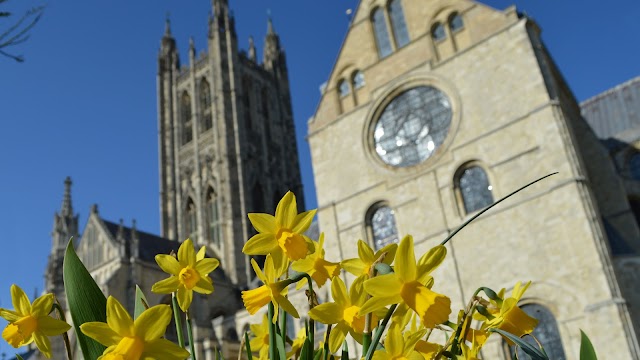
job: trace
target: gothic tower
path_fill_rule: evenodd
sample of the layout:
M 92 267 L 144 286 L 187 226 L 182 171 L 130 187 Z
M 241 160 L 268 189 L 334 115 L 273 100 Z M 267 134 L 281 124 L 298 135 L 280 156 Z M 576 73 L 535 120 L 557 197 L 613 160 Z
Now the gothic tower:
M 434 246 L 480 210 L 533 179 L 557 171 L 557 175 L 534 186 L 475 220 L 448 243 L 447 259 L 435 274 L 435 291 L 452 295 L 453 309 L 463 308 L 473 291 L 482 286 L 510 289 L 518 280 L 534 282 L 525 295 L 523 309 L 542 320 L 537 334 L 552 359 L 576 359 L 581 329 L 590 335 L 599 354 L 618 359 L 640 358 L 637 333 L 639 299 L 621 281 L 613 266 L 621 257 L 638 260 L 640 235 L 618 176 L 604 148 L 582 118 L 574 97 L 543 43 L 535 22 L 512 7 L 500 11 L 470 0 L 373 0 L 360 1 L 308 131 L 317 188 L 320 227 L 325 233 L 327 257 L 356 258 L 356 241 L 363 238 L 377 248 L 412 233 L 419 255 Z M 512 355 L 500 338 L 492 336 L 483 350 L 482 358 L 507 359 Z
M 187 66 L 180 66 L 180 58 L 168 21 L 161 44 L 158 61 L 158 111 L 162 236 L 179 242 L 189 237 L 199 244 L 206 244 L 215 256 L 225 259 L 222 266 L 233 281 L 244 287 L 251 279 L 247 258 L 241 251 L 243 244 L 252 234 L 253 230 L 246 216 L 246 212 L 272 212 L 277 202 L 288 189 L 297 194 L 299 207 L 304 208 L 300 171 L 298 162 L 285 53 L 269 18 L 263 64 L 257 63 L 255 45 L 250 41 L 249 55 L 238 49 L 234 18 L 226 0 L 213 0 L 206 52 L 197 54 L 195 43 L 190 42 Z

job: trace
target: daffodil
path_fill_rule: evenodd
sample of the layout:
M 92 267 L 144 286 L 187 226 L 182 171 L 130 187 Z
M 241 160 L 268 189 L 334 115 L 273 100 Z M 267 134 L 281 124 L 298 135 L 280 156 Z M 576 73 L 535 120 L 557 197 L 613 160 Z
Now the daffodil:
M 415 350 L 415 346 L 422 336 L 426 333 L 426 328 L 403 338 L 402 328 L 398 326 L 393 326 L 389 328 L 384 345 L 385 350 L 376 350 L 373 356 L 373 360 L 423 360 L 424 358 L 419 352 Z
M 277 318 L 279 305 L 288 313 L 299 319 L 299 314 L 295 308 L 285 296 L 288 290 L 287 286 L 291 284 L 290 280 L 277 281 L 273 260 L 271 255 L 267 255 L 265 262 L 264 274 L 254 259 L 251 259 L 251 264 L 257 276 L 265 284 L 260 287 L 242 292 L 242 297 L 245 307 L 249 313 L 253 315 L 261 308 L 271 302 L 274 304 L 274 314 L 273 321 L 275 322 Z
M 348 259 L 341 262 L 342 267 L 348 272 L 356 276 L 368 276 L 371 267 L 374 263 L 382 254 L 386 254 L 382 262 L 390 266 L 394 260 L 398 244 L 389 244 L 376 252 L 373 251 L 366 242 L 359 240 L 357 244 L 358 248 L 358 258 Z
M 306 330 L 305 328 L 301 328 L 298 332 L 295 339 L 293 339 L 291 346 L 291 350 L 287 353 L 287 357 L 288 359 L 292 359 L 296 357 L 302 348 L 307 337 L 306 334 Z
M 334 302 L 324 303 L 316 306 L 309 311 L 309 316 L 315 320 L 327 324 L 337 324 L 331 330 L 329 338 L 329 348 L 332 353 L 337 352 L 342 344 L 348 331 L 356 340 L 360 340 L 365 329 L 365 316 L 359 315 L 360 308 L 366 300 L 366 296 L 362 284 L 364 278 L 356 278 L 350 289 L 349 294 L 343 281 L 338 277 L 334 277 L 331 284 L 332 295 Z M 378 315 L 384 316 L 386 312 L 383 308 L 382 313 L 374 314 L 372 320 L 372 324 L 376 323 L 378 319 Z
M 514 335 L 520 337 L 526 334 L 531 334 L 539 321 L 530 316 L 516 305 L 532 282 L 529 282 L 523 286 L 519 281 L 512 291 L 511 297 L 504 298 L 505 289 L 502 289 L 498 295 L 499 298 L 504 299 L 501 303 L 499 301 L 491 300 L 487 310 L 492 317 L 487 317 L 477 313 L 475 316 L 476 319 L 485 321 L 481 328 L 484 330 L 495 328 L 501 329 Z M 504 339 L 512 346 L 513 342 L 506 338 Z
M 269 351 L 269 320 L 266 314 L 263 317 L 261 324 L 254 324 L 250 325 L 250 329 L 254 337 L 250 342 L 250 347 L 252 352 L 256 351 L 259 352 L 259 359 L 264 360 L 268 359 Z
M 413 240 L 412 236 L 407 236 L 400 242 L 396 255 L 394 273 L 375 277 L 366 281 L 364 285 L 366 292 L 373 296 L 362 307 L 359 314 L 365 314 L 384 306 L 403 302 L 417 313 L 425 327 L 431 328 L 448 320 L 450 312 L 451 301 L 448 297 L 434 292 L 424 284 L 432 284 L 432 279 L 429 275 L 442 261 L 446 254 L 446 247 L 439 245 L 432 249 L 416 263 L 414 252 Z
M 259 213 L 251 213 L 247 215 L 258 233 L 249 239 L 241 251 L 248 255 L 264 255 L 271 254 L 279 276 L 285 273 L 289 260 L 294 261 L 302 259 L 315 250 L 313 242 L 303 234 L 310 226 L 317 210 L 311 210 L 298 214 L 297 210 L 296 199 L 293 193 L 288 191 L 278 204 L 275 213 L 275 217 L 269 214 Z
M 422 355 L 425 360 L 433 360 L 438 352 L 442 349 L 441 345 L 433 343 L 423 340 L 418 340 L 414 348 L 415 351 Z
M 191 240 L 187 239 L 179 247 L 177 259 L 170 255 L 160 254 L 155 257 L 156 262 L 163 271 L 171 275 L 169 278 L 159 281 L 152 286 L 152 292 L 163 294 L 173 293 L 177 291 L 177 296 L 179 307 L 186 312 L 192 302 L 193 296 L 193 291 L 203 294 L 211 294 L 214 290 L 211 279 L 207 276 L 219 266 L 219 260 L 212 258 L 205 258 L 205 247 L 203 246 L 196 255 L 194 246 Z
M 157 305 L 145 310 L 134 322 L 124 307 L 111 295 L 107 300 L 107 323 L 97 322 L 88 322 L 79 326 L 82 332 L 107 347 L 103 354 L 98 360 L 135 360 L 146 359 L 182 360 L 188 357 L 189 353 L 184 349 L 167 340 L 162 338 L 170 322 L 172 313 L 169 305 Z
M 12 346 L 16 348 L 29 344 L 35 341 L 36 346 L 47 358 L 51 358 L 51 349 L 50 342 L 47 336 L 54 336 L 63 334 L 70 329 L 70 325 L 63 321 L 55 319 L 49 316 L 54 302 L 54 298 L 53 294 L 46 294 L 38 298 L 31 304 L 28 298 L 22 289 L 15 284 L 11 286 L 11 292 L 12 304 L 16 310 L 11 310 L 0 308 L 0 316 L 9 322 L 9 323 L 2 333 L 2 337 Z
M 297 261 L 292 264 L 291 268 L 297 272 L 308 273 L 320 288 L 324 285 L 328 279 L 332 279 L 340 273 L 340 264 L 327 261 L 324 259 L 325 253 L 323 248 L 324 242 L 324 233 L 321 233 L 318 242 L 313 241 L 315 248 L 315 253 L 309 254 L 306 258 Z M 307 282 L 306 278 L 304 278 L 296 284 L 297 290 L 303 287 Z

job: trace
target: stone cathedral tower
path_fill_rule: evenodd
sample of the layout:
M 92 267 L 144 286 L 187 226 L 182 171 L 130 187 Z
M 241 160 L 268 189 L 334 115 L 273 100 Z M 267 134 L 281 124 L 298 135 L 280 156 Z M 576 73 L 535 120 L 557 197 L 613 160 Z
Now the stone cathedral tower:
M 640 294 L 637 282 L 640 266 L 640 234 L 620 180 L 604 148 L 583 119 L 574 97 L 543 43 L 536 23 L 511 7 L 501 12 L 471 0 L 364 0 L 359 3 L 309 129 L 309 140 L 317 186 L 319 226 L 325 233 L 327 258 L 356 258 L 355 242 L 363 238 L 378 248 L 407 234 L 414 235 L 417 254 L 426 252 L 481 209 L 533 179 L 557 171 L 557 175 L 538 184 L 486 214 L 459 233 L 448 245 L 448 258 L 435 275 L 435 291 L 452 295 L 453 309 L 463 308 L 473 291 L 482 286 L 510 289 L 519 280 L 534 282 L 525 295 L 523 308 L 542 321 L 537 331 L 552 359 L 578 359 L 581 328 L 591 336 L 599 355 L 613 359 L 639 359 Z M 483 359 L 509 359 L 510 351 L 497 336 L 483 348 Z M 636 264 L 627 268 L 618 266 L 621 261 Z
M 177 48 L 168 20 L 159 55 L 158 82 L 161 209 L 162 237 L 180 241 L 189 237 L 202 244 L 208 244 L 215 256 L 224 259 L 222 267 L 234 283 L 245 286 L 250 280 L 248 260 L 240 249 L 253 230 L 246 216 L 246 212 L 262 212 L 273 211 L 277 202 L 287 190 L 292 190 L 298 197 L 299 207 L 303 208 L 302 187 L 295 141 L 284 141 L 295 137 L 285 52 L 269 18 L 262 64 L 257 61 L 255 46 L 252 39 L 247 53 L 238 50 L 234 19 L 230 12 L 227 0 L 213 0 L 209 27 L 206 53 L 197 54 L 194 43 L 190 42 L 187 66 L 181 66 Z

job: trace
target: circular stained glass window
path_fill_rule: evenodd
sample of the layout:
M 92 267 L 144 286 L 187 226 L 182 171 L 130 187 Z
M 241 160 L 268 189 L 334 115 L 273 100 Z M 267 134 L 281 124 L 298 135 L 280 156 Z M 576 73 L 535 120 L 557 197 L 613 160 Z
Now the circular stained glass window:
M 386 164 L 398 167 L 406 167 L 416 165 L 431 157 L 443 143 L 448 133 L 451 124 L 452 114 L 451 105 L 447 96 L 439 90 L 430 86 L 420 86 L 408 90 L 395 97 L 384 109 L 375 126 L 374 133 L 374 139 L 375 151 Z

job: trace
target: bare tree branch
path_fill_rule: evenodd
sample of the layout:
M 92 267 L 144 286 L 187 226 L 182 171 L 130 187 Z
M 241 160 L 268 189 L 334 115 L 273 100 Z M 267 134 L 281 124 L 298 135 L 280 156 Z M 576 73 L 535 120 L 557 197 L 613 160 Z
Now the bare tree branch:
M 6 48 L 23 43 L 29 39 L 29 31 L 38 23 L 42 16 L 44 11 L 44 6 L 39 6 L 29 10 L 23 14 L 17 22 L 4 31 L 0 32 L 0 55 L 10 58 L 18 62 L 23 62 L 24 58 L 20 55 L 15 55 L 7 52 Z M 9 12 L 4 11 L 0 13 L 0 18 L 7 18 L 13 15 Z M 0 0 L 0 4 L 4 3 L 9 0 Z

